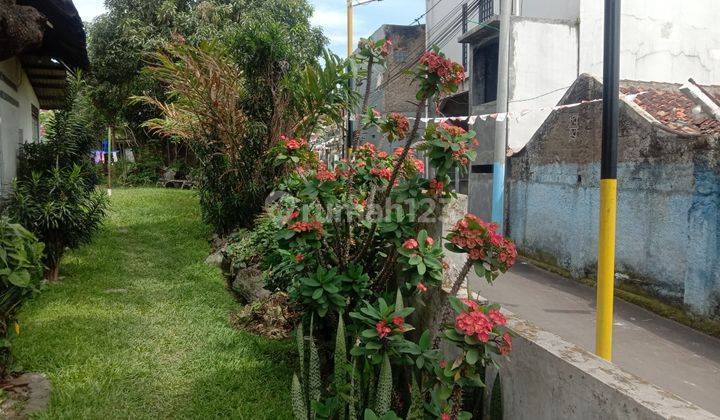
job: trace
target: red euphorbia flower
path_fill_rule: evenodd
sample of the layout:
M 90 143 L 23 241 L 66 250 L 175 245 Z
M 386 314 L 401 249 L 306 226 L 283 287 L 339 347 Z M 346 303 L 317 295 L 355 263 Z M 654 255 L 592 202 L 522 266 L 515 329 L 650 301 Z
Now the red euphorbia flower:
M 462 312 L 456 317 L 455 326 L 458 331 L 470 336 L 475 336 L 480 342 L 487 342 L 490 337 L 490 333 L 492 332 L 493 324 L 489 317 L 480 310 L 472 310 L 469 312 Z
M 423 293 L 427 291 L 428 290 L 426 286 L 422 283 L 418 283 L 418 285 L 416 286 L 419 291 Z
M 492 309 L 488 311 L 488 317 L 497 325 L 505 325 L 507 321 L 505 317 L 499 310 L 495 309 Z
M 418 243 L 417 240 L 413 239 L 407 239 L 403 244 L 403 248 L 408 249 L 408 250 L 415 249 L 418 247 Z
M 392 319 L 392 323 L 396 326 L 400 328 L 402 328 L 404 324 L 404 318 L 399 316 L 397 316 Z
M 380 320 L 376 325 L 376 330 L 381 340 L 382 339 L 383 339 L 392 332 L 392 329 L 388 326 L 386 321 L 384 320 Z
M 370 170 L 370 174 L 377 177 L 389 180 L 392 178 L 392 169 L 388 168 L 373 168 Z
M 427 51 L 420 57 L 420 64 L 424 66 L 427 73 L 437 76 L 443 85 L 456 85 L 462 83 L 465 75 L 463 67 L 459 64 L 455 63 L 448 59 L 433 51 Z
M 337 178 L 337 174 L 338 173 L 329 171 L 325 166 L 322 166 L 317 170 L 316 177 L 319 181 L 335 181 Z
M 512 339 L 509 333 L 505 332 L 502 337 L 502 343 L 500 347 L 500 351 L 501 355 L 505 355 L 509 354 L 512 349 Z
M 385 41 L 380 48 L 380 55 L 383 57 L 387 57 L 389 54 L 390 48 L 392 47 L 392 43 L 390 39 L 386 39 Z

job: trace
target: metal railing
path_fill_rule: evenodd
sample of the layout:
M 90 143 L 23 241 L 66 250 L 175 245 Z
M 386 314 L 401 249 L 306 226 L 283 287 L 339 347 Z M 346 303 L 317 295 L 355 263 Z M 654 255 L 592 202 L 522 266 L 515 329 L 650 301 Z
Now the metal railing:
M 479 0 L 478 9 L 478 19 L 481 24 L 487 21 L 495 14 L 494 9 L 494 0 Z

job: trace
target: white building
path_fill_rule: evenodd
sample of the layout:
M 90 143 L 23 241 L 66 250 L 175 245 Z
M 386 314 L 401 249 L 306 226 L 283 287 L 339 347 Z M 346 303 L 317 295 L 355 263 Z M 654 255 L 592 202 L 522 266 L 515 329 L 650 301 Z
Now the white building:
M 41 110 L 54 109 L 62 105 L 66 86 L 66 68 L 87 68 L 88 62 L 84 29 L 80 18 L 72 2 L 63 0 L 24 0 L 1 11 L 0 22 L 4 23 L 0 31 L 0 194 L 6 194 L 16 174 L 18 149 L 22 143 L 39 141 L 40 135 L 39 115 Z
M 455 109 L 447 115 L 460 115 L 494 113 L 497 108 L 496 97 L 498 80 L 504 78 L 509 85 L 507 109 L 519 118 L 510 118 L 507 122 L 508 147 L 514 151 L 522 149 L 549 114 L 549 109 L 542 111 L 537 109 L 555 105 L 580 74 L 587 73 L 602 78 L 604 4 L 603 0 L 514 0 L 511 20 L 508 74 L 498 75 L 498 46 L 500 0 L 428 0 L 426 21 L 429 46 L 437 39 L 445 43 L 447 37 L 437 38 L 450 30 L 456 37 L 442 46 L 442 50 L 455 61 L 462 62 L 465 55 L 469 77 L 461 95 L 467 95 L 467 101 L 455 100 L 465 113 Z M 701 84 L 712 85 L 720 82 L 720 18 L 720 3 L 716 0 L 695 0 L 683 3 L 681 8 L 673 0 L 633 0 L 622 2 L 620 78 L 630 80 L 683 83 L 692 77 Z M 469 182 L 470 210 L 483 217 L 490 217 L 491 175 L 488 171 L 493 159 L 494 121 L 478 121 L 475 127 L 481 142 L 478 160 L 474 163 Z M 464 3 L 469 13 L 458 13 Z

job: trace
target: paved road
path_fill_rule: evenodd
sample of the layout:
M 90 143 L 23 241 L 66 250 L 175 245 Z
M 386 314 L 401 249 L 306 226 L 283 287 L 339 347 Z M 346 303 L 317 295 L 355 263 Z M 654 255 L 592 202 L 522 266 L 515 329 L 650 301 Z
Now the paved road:
M 614 347 L 613 362 L 625 370 L 678 395 L 720 416 L 720 340 L 711 337 L 621 300 L 616 300 L 615 309 Z M 503 276 L 493 285 L 481 284 L 476 277 L 472 279 L 473 290 L 480 290 L 481 295 L 493 302 L 499 303 L 512 312 L 557 335 L 590 351 L 594 350 L 595 318 L 595 290 L 579 283 L 545 271 L 520 261 L 511 271 Z

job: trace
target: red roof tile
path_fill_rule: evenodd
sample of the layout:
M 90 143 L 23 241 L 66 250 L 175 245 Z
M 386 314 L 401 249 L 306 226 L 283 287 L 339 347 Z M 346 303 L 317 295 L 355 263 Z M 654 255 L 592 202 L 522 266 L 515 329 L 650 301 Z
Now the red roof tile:
M 720 121 L 702 112 L 696 114 L 692 110 L 698 105 L 679 90 L 680 85 L 676 84 L 650 82 L 622 81 L 620 89 L 622 93 L 629 94 L 645 92 L 635 98 L 635 103 L 667 127 L 671 129 L 691 134 L 720 134 Z M 720 88 L 709 85 L 706 89 L 719 98 L 718 92 Z

